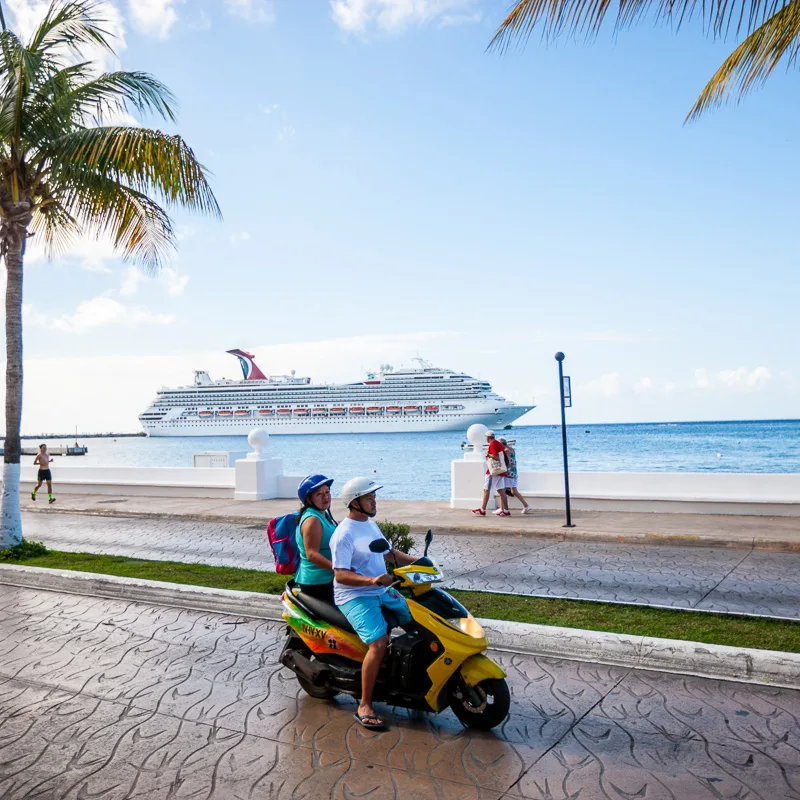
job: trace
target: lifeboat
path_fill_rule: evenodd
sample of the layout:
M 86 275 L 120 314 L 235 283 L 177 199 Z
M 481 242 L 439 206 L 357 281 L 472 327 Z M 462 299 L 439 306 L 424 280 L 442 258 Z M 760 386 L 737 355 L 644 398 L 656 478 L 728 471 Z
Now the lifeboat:
M 330 410 L 330 414 L 333 415 L 341 415 L 345 414 L 346 409 L 342 407 L 332 407 Z
M 312 411 L 312 415 L 317 416 L 327 416 L 329 411 L 325 408 L 313 408 Z
M 272 415 L 274 410 L 270 409 L 259 409 L 259 415 Z
M 391 406 L 393 407 L 387 407 L 386 410 L 388 414 L 399 414 L 403 411 L 401 407 L 397 407 Z
M 309 409 L 307 408 L 298 408 L 294 410 L 295 415 L 301 416 L 305 416 L 309 414 Z
M 221 410 L 217 412 L 217 415 L 223 417 L 228 417 L 233 415 L 233 412 L 230 410 Z
M 204 411 L 200 411 L 199 414 L 200 417 L 206 417 L 213 416 L 213 412 L 211 411 L 206 410 Z
M 235 411 L 235 416 L 248 416 L 250 415 L 250 411 L 248 410 L 239 409 Z
M 365 409 L 363 408 L 365 407 L 350 407 L 349 410 L 350 413 L 359 415 L 364 414 Z
M 416 414 L 421 413 L 421 407 L 415 406 L 406 406 L 403 411 L 407 414 Z
M 425 412 L 428 413 L 438 413 L 439 409 L 439 407 L 430 405 L 425 407 Z
M 383 410 L 381 407 L 368 407 L 366 410 L 367 414 L 374 415 L 382 414 Z
M 278 415 L 290 415 L 291 413 L 291 409 L 285 408 L 280 408 L 276 411 Z

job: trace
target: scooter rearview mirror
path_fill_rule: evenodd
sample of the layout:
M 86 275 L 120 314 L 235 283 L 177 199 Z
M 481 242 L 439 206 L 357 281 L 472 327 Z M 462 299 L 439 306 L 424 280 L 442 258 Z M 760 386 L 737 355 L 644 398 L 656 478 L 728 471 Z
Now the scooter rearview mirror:
M 425 548 L 423 556 L 427 556 L 428 549 L 432 541 L 433 537 L 432 531 L 433 530 L 429 529 L 425 537 Z
M 374 540 L 370 542 L 369 547 L 369 551 L 376 553 L 383 553 L 389 551 L 391 548 L 390 544 L 383 538 L 379 538 Z

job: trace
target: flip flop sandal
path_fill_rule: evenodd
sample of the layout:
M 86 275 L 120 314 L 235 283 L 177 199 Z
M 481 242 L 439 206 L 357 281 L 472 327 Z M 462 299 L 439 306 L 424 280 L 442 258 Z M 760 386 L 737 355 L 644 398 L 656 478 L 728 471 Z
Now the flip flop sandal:
M 371 714 L 361 715 L 354 713 L 353 715 L 354 719 L 366 729 L 371 730 L 385 730 L 385 723 L 376 715 Z M 370 720 L 374 720 L 374 722 L 369 722 Z

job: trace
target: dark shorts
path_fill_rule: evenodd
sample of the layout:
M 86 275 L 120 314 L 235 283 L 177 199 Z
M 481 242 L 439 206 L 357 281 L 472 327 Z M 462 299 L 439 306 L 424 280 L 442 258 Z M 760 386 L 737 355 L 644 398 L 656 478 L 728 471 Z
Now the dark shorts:
M 42 481 L 52 481 L 52 475 L 50 469 L 39 469 L 38 472 L 37 480 L 41 482 Z
M 323 584 L 296 584 L 302 592 L 322 601 L 333 604 L 333 581 Z

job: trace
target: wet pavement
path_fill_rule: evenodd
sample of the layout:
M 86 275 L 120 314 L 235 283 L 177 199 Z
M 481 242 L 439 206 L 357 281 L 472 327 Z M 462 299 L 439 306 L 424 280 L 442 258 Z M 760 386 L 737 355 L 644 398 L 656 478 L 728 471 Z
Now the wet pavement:
M 570 661 L 496 654 L 507 670 L 512 698 L 512 716 L 492 733 L 464 729 L 449 710 L 436 716 L 380 707 L 392 725 L 386 733 L 366 732 L 353 722 L 354 701 L 347 698 L 325 703 L 303 695 L 291 674 L 276 663 L 284 632 L 279 624 L 162 607 L 0 586 L 0 796 L 6 800 L 172 799 L 246 800 L 317 797 L 342 798 L 536 798 L 540 800 L 755 798 L 800 800 L 800 692 Z
M 446 587 L 529 595 L 641 603 L 683 608 L 756 614 L 800 619 L 800 552 L 658 544 L 558 541 L 513 535 L 437 534 L 431 552 L 446 573 Z M 274 563 L 262 526 L 182 519 L 149 519 L 85 515 L 32 513 L 22 515 L 25 538 L 41 541 L 54 549 L 122 555 L 145 559 L 179 561 L 274 571 Z M 417 553 L 423 550 L 417 536 Z

